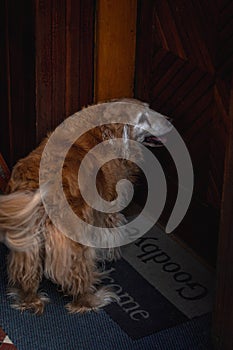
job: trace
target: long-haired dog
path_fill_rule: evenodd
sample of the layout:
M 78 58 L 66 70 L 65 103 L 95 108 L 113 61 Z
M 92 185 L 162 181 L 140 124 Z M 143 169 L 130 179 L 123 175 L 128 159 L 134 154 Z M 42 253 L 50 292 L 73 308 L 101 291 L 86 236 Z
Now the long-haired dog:
M 50 183 L 40 186 L 39 179 L 39 173 L 41 157 L 49 139 L 49 135 L 39 146 L 26 157 L 18 161 L 14 168 L 6 190 L 6 194 L 0 196 L 0 240 L 9 247 L 8 266 L 9 283 L 12 288 L 10 294 L 14 299 L 14 307 L 23 310 L 29 309 L 37 313 L 42 313 L 48 298 L 43 294 L 38 292 L 39 284 L 43 275 L 61 287 L 63 292 L 72 296 L 72 301 L 67 306 L 68 312 L 82 312 L 103 307 L 115 299 L 115 294 L 105 286 L 100 286 L 102 274 L 98 267 L 99 249 L 91 246 L 81 244 L 78 239 L 72 239 L 59 230 L 46 212 L 42 199 L 43 193 L 49 190 Z M 112 227 L 118 227 L 126 222 L 124 217 L 120 212 L 106 214 L 99 213 L 88 205 L 82 197 L 77 180 L 77 176 L 82 159 L 96 145 L 106 140 L 113 140 L 117 138 L 122 138 L 122 147 L 126 147 L 127 139 L 132 139 L 148 146 L 153 146 L 159 142 L 159 138 L 171 130 L 171 125 L 166 118 L 150 109 L 148 105 L 136 100 L 116 100 L 102 105 L 109 107 L 113 114 L 118 114 L 118 109 L 134 118 L 134 125 L 127 125 L 119 123 L 111 123 L 111 113 L 106 124 L 97 126 L 80 136 L 69 149 L 62 168 L 62 185 L 67 201 L 75 214 L 85 222 L 89 222 L 97 226 Z M 138 167 L 130 161 L 123 159 L 114 159 L 102 166 L 96 178 L 96 186 L 100 195 L 105 200 L 111 202 L 117 197 L 116 186 L 119 179 L 125 178 L 134 183 L 138 173 Z M 144 127 L 149 125 L 153 132 L 152 136 Z M 86 170 L 86 177 L 92 176 L 90 168 Z M 82 110 L 85 111 L 94 111 L 93 106 Z M 60 156 L 57 149 L 57 155 L 53 153 L 53 159 Z M 105 249 L 111 257 L 112 250 Z M 149 114 L 153 122 L 147 120 Z

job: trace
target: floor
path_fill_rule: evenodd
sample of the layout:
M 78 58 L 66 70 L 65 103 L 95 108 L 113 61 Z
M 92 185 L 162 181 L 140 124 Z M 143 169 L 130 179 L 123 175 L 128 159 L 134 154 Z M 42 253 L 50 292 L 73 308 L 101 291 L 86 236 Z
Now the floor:
M 11 341 L 7 335 L 0 326 L 0 350 L 16 350 L 16 348 Z

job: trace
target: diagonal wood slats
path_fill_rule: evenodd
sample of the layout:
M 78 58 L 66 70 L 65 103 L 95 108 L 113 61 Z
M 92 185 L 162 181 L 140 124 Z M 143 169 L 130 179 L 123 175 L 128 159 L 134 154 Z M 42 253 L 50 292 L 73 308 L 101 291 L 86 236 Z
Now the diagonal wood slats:
M 151 57 L 147 60 L 150 67 L 150 73 L 147 79 L 147 96 L 152 107 L 174 119 L 174 123 L 186 141 L 194 163 L 198 170 L 195 180 L 196 186 L 196 194 L 204 203 L 208 203 L 214 207 L 220 208 L 223 176 L 225 151 L 229 120 L 228 112 L 229 102 L 229 83 L 232 71 L 233 35 L 233 27 L 232 23 L 233 7 L 232 1 L 186 0 L 155 0 L 153 10 L 148 10 L 146 2 L 139 1 L 142 13 L 140 18 L 141 24 L 145 25 L 143 18 L 150 15 L 152 19 L 149 23 L 151 32 L 147 29 L 147 34 L 150 33 Z M 142 45 L 143 40 L 148 45 L 142 31 L 137 41 Z M 140 98 L 140 83 L 135 91 Z M 138 51 L 137 55 L 142 57 L 143 53 Z M 136 67 L 136 76 L 140 67 Z M 200 167 L 200 156 L 202 160 Z
M 176 73 L 175 76 L 171 77 L 170 78 L 166 85 L 166 87 L 161 90 L 161 91 L 156 94 L 158 95 L 153 95 L 154 103 L 155 101 L 159 109 L 159 106 L 163 109 L 163 104 L 168 107 L 168 106 L 172 106 L 173 102 L 172 103 L 173 99 L 175 101 L 179 100 L 179 91 L 182 90 L 182 86 L 189 77 L 193 74 L 194 70 L 193 66 L 192 66 L 186 62 L 185 63 L 182 67 L 181 70 Z M 180 97 L 181 100 L 183 97 L 181 92 Z M 157 100 L 161 101 L 160 105 Z
M 180 71 L 183 70 L 185 63 L 184 61 L 179 59 L 180 58 L 175 57 L 174 62 L 170 67 L 166 67 L 165 71 L 163 75 L 159 77 L 157 77 L 157 71 L 155 67 L 154 77 L 155 77 L 153 80 L 153 73 L 152 76 L 152 80 L 153 84 L 152 91 L 153 96 L 154 96 L 158 97 L 168 86 L 173 78 L 177 80 Z
M 217 75 L 221 78 L 228 82 L 230 87 L 232 77 L 233 59 L 233 44 L 232 46 L 233 40 L 233 2 L 231 1 L 224 5 L 226 6 L 221 5 L 219 9 L 219 21 L 218 25 L 219 45 L 216 55 Z
M 155 0 L 155 21 L 157 36 L 156 45 L 174 53 L 179 57 L 188 60 L 199 67 L 212 73 L 214 72 L 214 59 L 213 55 L 214 49 L 214 43 L 213 38 L 208 29 L 207 25 L 211 26 L 211 28 L 215 28 L 212 22 L 215 22 L 216 16 L 210 9 L 209 5 L 203 6 L 203 2 L 197 1 L 194 4 L 192 1 L 180 0 L 164 0 L 166 1 Z M 211 12 L 212 16 L 207 15 L 212 18 L 207 23 L 205 20 L 208 9 Z M 210 7 L 214 10 L 214 6 Z
M 203 247 L 208 247 L 209 254 L 213 259 L 216 254 L 218 222 L 221 204 L 226 144 L 230 124 L 229 107 L 233 62 L 233 2 L 229 0 L 158 0 L 150 1 L 138 0 L 139 6 L 138 30 L 135 79 L 135 97 L 147 100 L 154 109 L 172 118 L 175 126 L 183 138 L 190 153 L 194 169 L 195 178 L 193 199 L 189 210 L 184 220 L 175 232 L 179 237 L 183 239 L 196 251 L 206 256 Z M 176 194 L 176 188 L 177 175 L 174 166 L 165 150 L 155 151 L 166 174 L 168 186 L 168 200 L 161 218 L 162 223 L 167 222 Z M 199 220 L 201 215 L 206 224 L 206 231 L 201 232 Z

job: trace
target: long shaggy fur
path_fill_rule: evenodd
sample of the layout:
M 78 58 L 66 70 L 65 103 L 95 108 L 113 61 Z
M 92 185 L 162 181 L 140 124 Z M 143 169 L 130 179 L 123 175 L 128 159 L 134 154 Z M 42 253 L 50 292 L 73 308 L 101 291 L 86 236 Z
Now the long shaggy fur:
M 10 249 L 8 260 L 9 283 L 12 288 L 10 295 L 14 300 L 13 306 L 21 310 L 29 309 L 37 313 L 42 313 L 48 298 L 43 294 L 38 293 L 39 283 L 44 275 L 60 286 L 63 292 L 73 297 L 73 301 L 66 306 L 69 312 L 83 312 L 102 307 L 117 299 L 115 295 L 109 288 L 99 286 L 102 274 L 98 269 L 98 260 L 103 258 L 105 254 L 91 247 L 83 245 L 67 237 L 53 225 L 44 208 L 41 197 L 49 188 L 45 186 L 39 189 L 39 171 L 41 156 L 48 139 L 47 137 L 39 146 L 26 157 L 18 162 L 14 168 L 6 190 L 6 195 L 0 196 L 0 238 Z M 82 198 L 77 182 L 77 176 L 80 164 L 86 153 L 96 145 L 104 140 L 121 136 L 137 139 L 133 129 L 120 124 L 109 124 L 94 129 L 83 135 L 73 144 L 68 153 L 65 160 L 62 174 L 63 188 L 68 202 L 75 214 L 83 220 L 100 226 L 111 227 L 116 227 L 125 222 L 124 216 L 118 213 L 108 214 L 102 214 L 89 207 Z M 97 187 L 100 195 L 107 201 L 113 201 L 116 197 L 116 183 L 124 177 L 135 183 L 139 170 L 132 162 L 121 159 L 116 159 L 102 166 L 97 177 Z M 114 255 L 111 250 L 106 250 L 106 256 L 113 259 Z M 91 175 L 91 169 L 87 169 L 87 176 Z
M 43 219 L 41 203 L 41 195 L 39 190 L 34 192 L 26 191 L 20 191 L 12 193 L 7 196 L 0 196 L 0 226 L 2 233 L 2 237 L 4 237 L 6 245 L 10 248 L 15 249 L 24 249 L 29 248 L 31 244 L 33 244 L 36 234 L 42 223 Z M 4 231 L 7 233 L 3 236 Z

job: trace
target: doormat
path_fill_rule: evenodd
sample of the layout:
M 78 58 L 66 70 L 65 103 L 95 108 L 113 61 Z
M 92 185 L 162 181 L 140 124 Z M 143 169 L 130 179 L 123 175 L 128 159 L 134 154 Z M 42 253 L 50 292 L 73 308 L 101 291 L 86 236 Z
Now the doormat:
M 201 264 L 168 236 L 159 229 L 155 227 L 144 236 L 128 246 L 123 247 L 123 258 L 118 261 L 107 266 L 111 273 L 105 280 L 105 285 L 111 285 L 121 299 L 118 303 L 114 303 L 98 312 L 92 312 L 82 315 L 78 314 L 69 315 L 64 306 L 70 300 L 58 291 L 58 287 L 46 280 L 42 282 L 40 290 L 47 292 L 50 300 L 42 316 L 37 316 L 28 312 L 21 313 L 11 308 L 6 293 L 7 286 L 6 257 L 8 251 L 4 245 L 0 244 L 0 324 L 18 350 L 28 350 L 35 349 L 42 350 L 83 349 L 90 350 L 94 349 L 102 350 L 111 349 L 118 350 L 125 349 L 129 350 L 154 349 L 185 350 L 210 349 L 210 326 L 214 276 Z M 12 344 L 5 343 L 3 350 L 13 350 Z M 3 339 L 7 339 L 5 334 Z
M 122 248 L 123 259 L 110 266 L 110 273 L 105 282 L 113 287 L 120 298 L 118 303 L 111 304 L 105 308 L 107 312 L 132 339 L 138 339 L 148 335 L 177 325 L 211 312 L 214 296 L 214 286 L 215 278 L 214 273 L 210 271 L 204 266 L 192 255 L 183 248 L 168 235 L 165 234 L 160 228 L 155 226 L 147 234 L 140 238 L 135 242 Z

